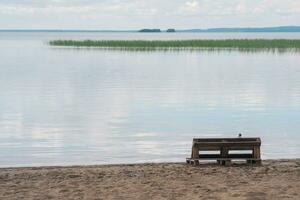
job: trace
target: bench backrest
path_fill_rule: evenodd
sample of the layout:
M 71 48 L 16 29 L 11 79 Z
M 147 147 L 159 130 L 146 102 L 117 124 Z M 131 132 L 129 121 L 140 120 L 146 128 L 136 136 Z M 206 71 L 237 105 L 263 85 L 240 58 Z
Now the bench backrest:
M 243 147 L 260 146 L 261 144 L 261 139 L 259 138 L 194 138 L 193 140 L 193 144 L 198 146 L 201 147 L 220 147 L 224 146 L 231 147 L 229 146 L 238 148 L 239 147 Z
M 234 142 L 239 142 L 237 143 L 244 142 L 248 142 L 261 143 L 261 139 L 259 138 L 195 138 L 194 137 L 193 142 L 198 142 L 202 143 L 203 141 L 203 143 L 208 142 L 218 142 L 222 143 L 231 142 L 229 143 Z

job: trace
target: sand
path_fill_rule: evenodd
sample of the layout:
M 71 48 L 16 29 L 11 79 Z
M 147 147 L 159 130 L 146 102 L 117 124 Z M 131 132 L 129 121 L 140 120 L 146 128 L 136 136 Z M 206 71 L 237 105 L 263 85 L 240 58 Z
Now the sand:
M 243 165 L 236 165 L 228 167 L 211 164 L 212 165 L 191 166 L 184 163 L 135 164 L 131 165 L 78 166 L 74 167 L 48 167 L 26 168 L 10 168 L 0 169 L 0 199 L 72 199 L 155 199 L 247 199 L 251 200 L 260 199 L 300 199 L 300 159 L 294 160 L 284 160 L 276 161 L 272 160 L 264 161 L 262 166 L 258 167 Z

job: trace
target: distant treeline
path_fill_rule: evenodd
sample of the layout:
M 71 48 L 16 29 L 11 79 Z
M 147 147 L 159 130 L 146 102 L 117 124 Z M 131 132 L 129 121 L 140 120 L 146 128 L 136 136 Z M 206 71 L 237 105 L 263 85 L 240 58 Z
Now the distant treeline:
M 180 30 L 180 32 L 219 32 L 300 32 L 300 26 L 280 26 L 278 27 L 265 27 L 243 28 L 218 28 L 200 29 L 192 29 Z
M 139 31 L 139 32 L 154 33 L 162 32 L 162 30 L 160 29 L 142 29 L 140 30 Z M 166 32 L 176 32 L 175 29 L 167 29 Z
M 280 26 L 278 27 L 263 27 L 245 28 L 218 28 L 200 29 L 195 29 L 177 30 L 176 32 L 219 32 L 300 32 L 300 26 Z M 162 30 L 158 29 L 143 29 L 138 32 L 163 32 Z M 167 29 L 166 32 L 175 32 L 175 29 Z
M 143 29 L 139 30 L 139 32 L 161 32 L 161 30 L 159 29 Z
M 156 40 L 152 41 L 144 40 L 54 40 L 49 42 L 50 45 L 57 46 L 63 46 L 86 47 L 99 47 L 122 48 L 139 48 L 143 49 L 168 48 L 238 48 L 245 49 L 249 48 L 272 49 L 300 49 L 300 40 L 296 39 L 291 40 L 285 39 L 275 39 L 271 40 L 263 39 L 226 39 L 224 40 Z

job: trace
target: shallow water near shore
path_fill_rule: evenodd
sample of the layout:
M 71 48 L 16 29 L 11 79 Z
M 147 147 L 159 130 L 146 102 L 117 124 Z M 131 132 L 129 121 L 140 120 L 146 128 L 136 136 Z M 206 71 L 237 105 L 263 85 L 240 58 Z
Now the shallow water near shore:
M 172 161 L 183 161 L 190 153 L 192 137 L 235 137 L 241 132 L 244 137 L 260 136 L 262 140 L 262 159 L 277 158 L 300 158 L 300 52 L 251 51 L 247 52 L 221 50 L 215 51 L 131 51 L 100 49 L 55 48 L 47 45 L 47 41 L 54 39 L 130 39 L 137 38 L 141 39 L 174 38 L 211 39 L 213 34 L 172 34 L 92 33 L 0 33 L 0 167 L 13 166 L 101 164 Z M 300 39 L 299 33 L 275 35 L 261 34 L 244 34 L 245 38 L 287 38 Z M 221 34 L 213 37 L 232 38 L 244 38 L 241 34 Z

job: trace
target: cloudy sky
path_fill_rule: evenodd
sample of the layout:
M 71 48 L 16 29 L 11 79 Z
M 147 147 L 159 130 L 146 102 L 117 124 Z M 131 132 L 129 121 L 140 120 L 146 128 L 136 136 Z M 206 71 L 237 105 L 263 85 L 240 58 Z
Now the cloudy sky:
M 148 28 L 175 28 L 179 29 L 192 28 L 231 27 L 257 27 L 268 26 L 291 25 L 300 25 L 300 0 L 0 0 L 0 29 L 106 29 L 113 29 L 118 30 Z

